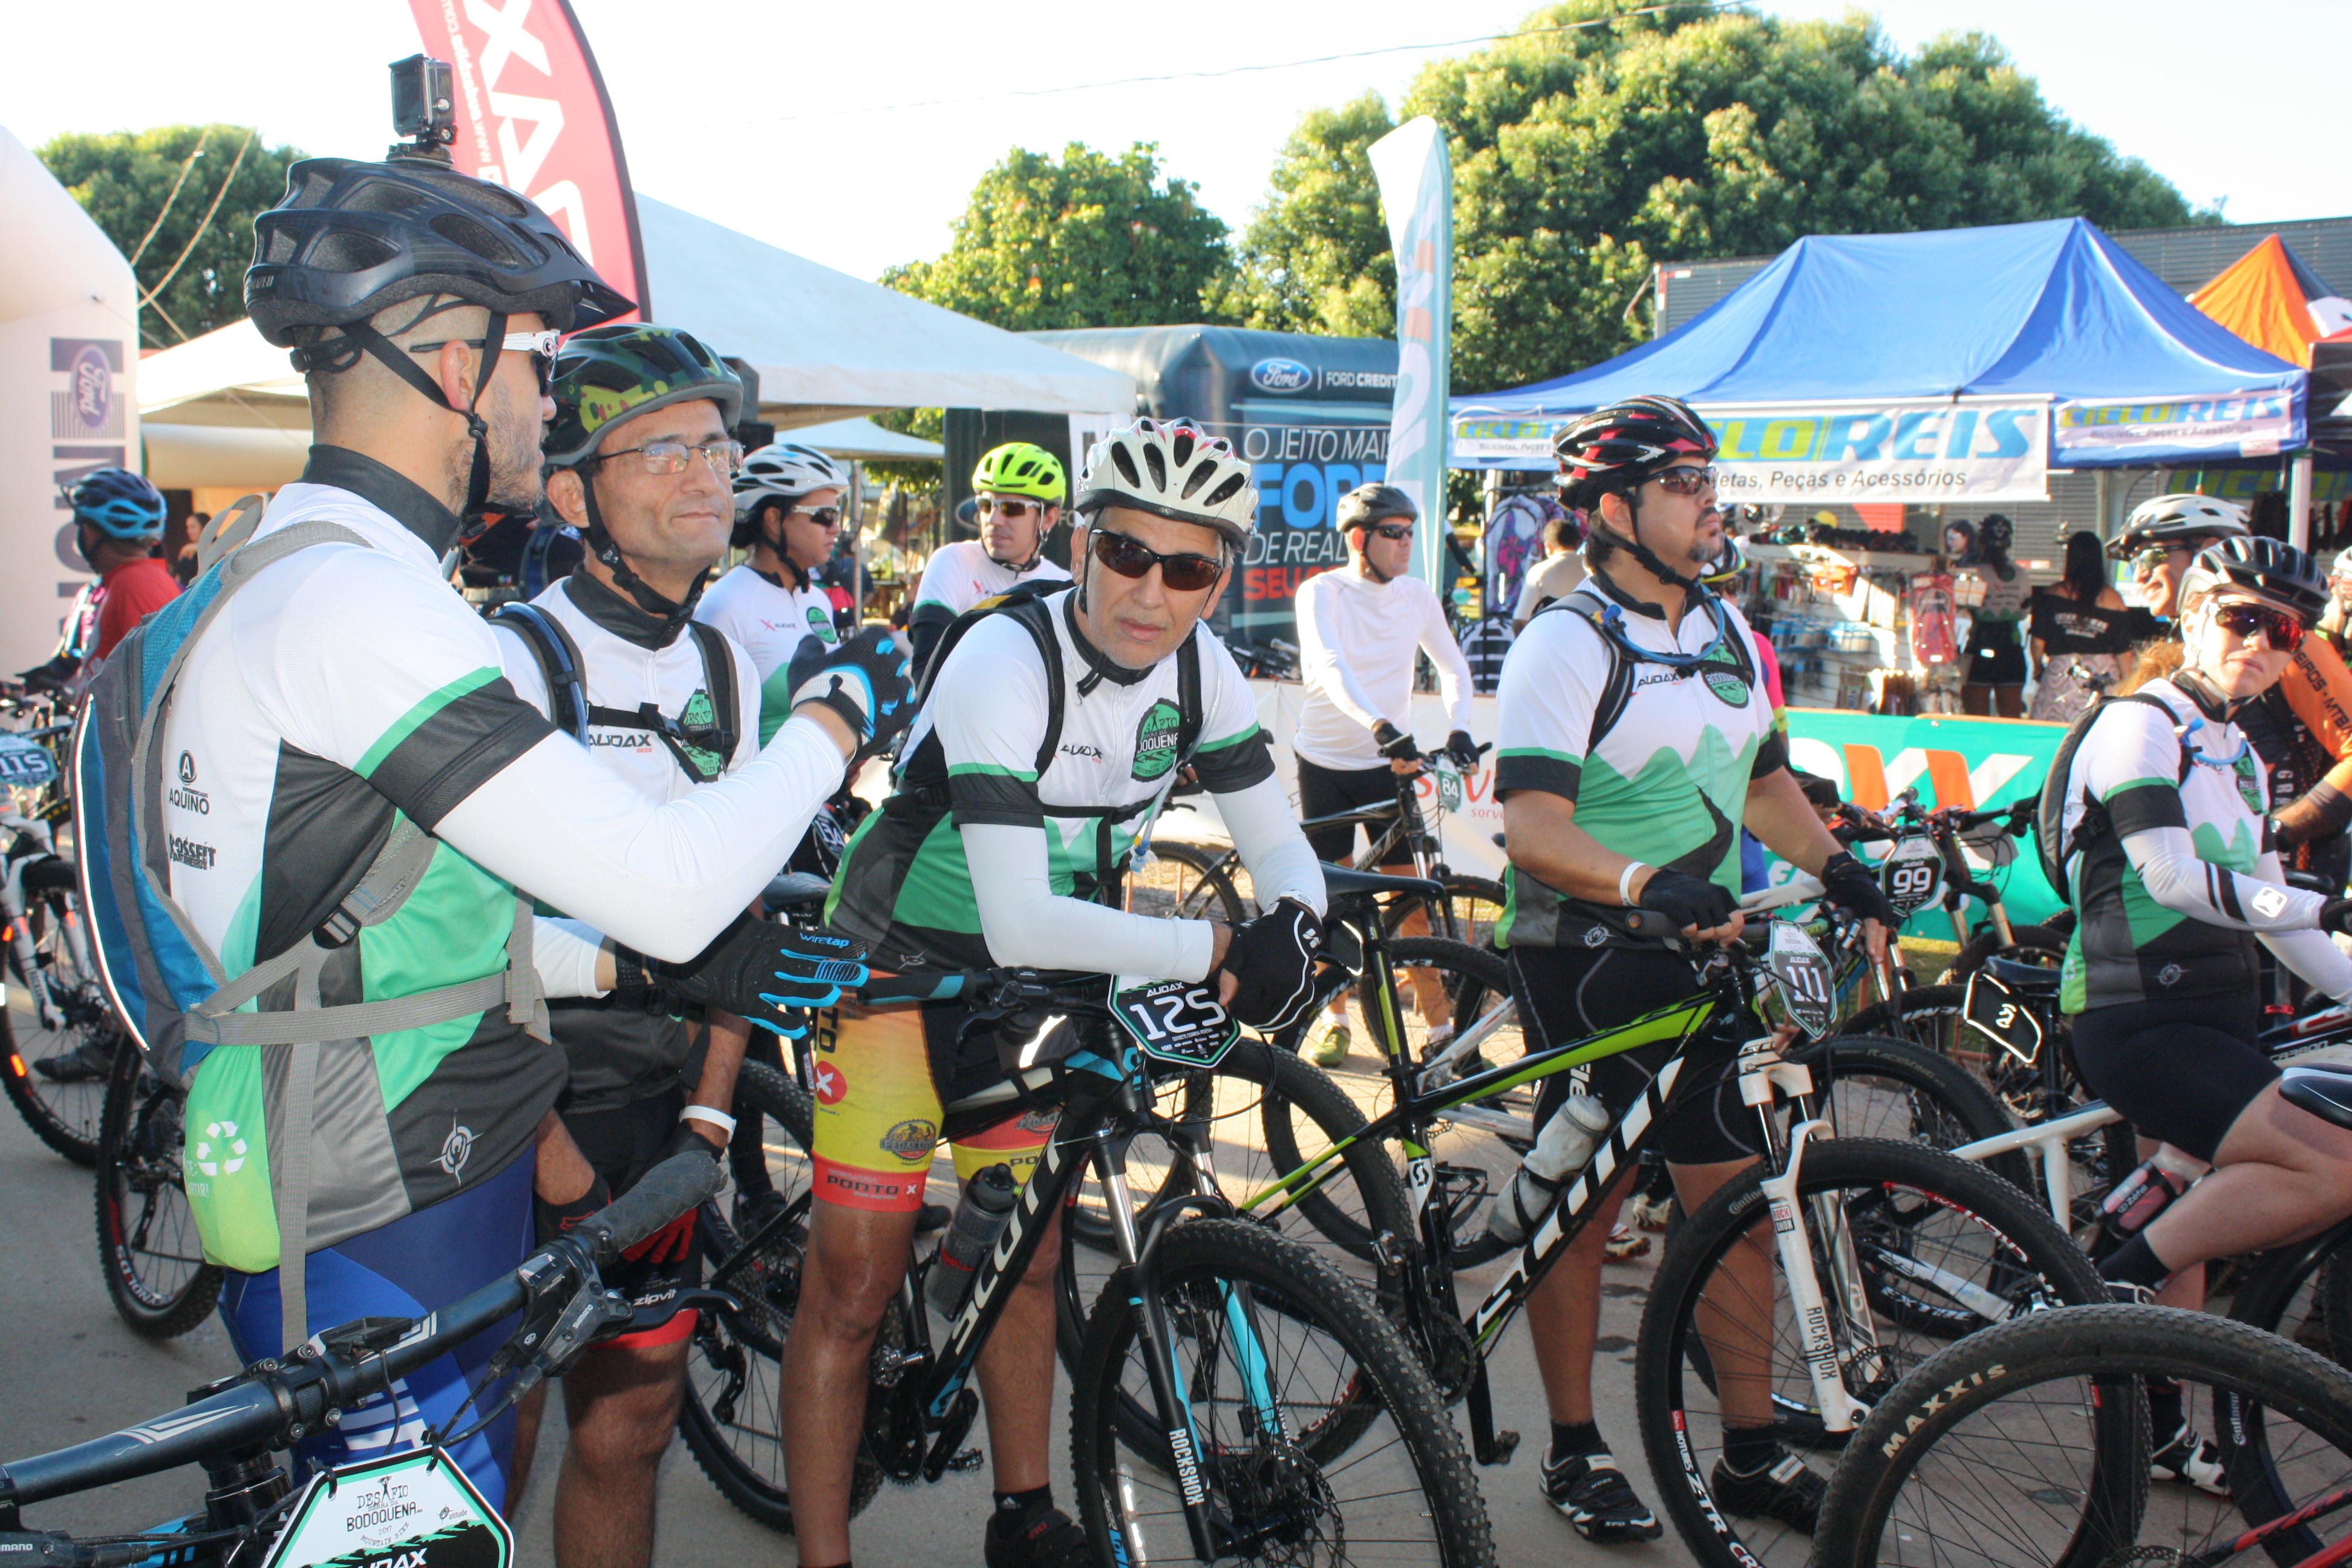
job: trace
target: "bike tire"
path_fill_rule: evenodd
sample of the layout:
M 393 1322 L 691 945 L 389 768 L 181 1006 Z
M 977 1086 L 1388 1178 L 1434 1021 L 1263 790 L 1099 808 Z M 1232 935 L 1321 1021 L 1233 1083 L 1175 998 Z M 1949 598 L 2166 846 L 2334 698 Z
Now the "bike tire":
M 1734 1326 L 1727 1316 L 1713 1339 L 1698 1328 L 1702 1300 L 1710 1290 L 1737 1291 L 1739 1282 L 1717 1268 L 1756 1226 L 1772 1224 L 1758 1165 L 1732 1179 L 1693 1212 L 1660 1262 L 1636 1347 L 1636 1406 L 1648 1458 L 1662 1489 L 1665 1514 L 1705 1568 L 1801 1568 L 1812 1543 L 1792 1526 L 1734 1516 L 1715 1486 L 1700 1427 L 1718 1430 L 1721 1413 L 1709 1385 L 1729 1357 L 1761 1357 L 1773 1388 L 1768 1408 L 1784 1436 L 1798 1442 L 1812 1389 L 1793 1343 L 1765 1342 L 1750 1323 Z M 2086 1258 L 2032 1200 L 1991 1173 L 1917 1144 L 1838 1138 L 1808 1145 L 1803 1151 L 1797 1195 L 1836 1202 L 1852 1232 L 1874 1307 L 1881 1292 L 1871 1286 L 1898 1265 L 1934 1271 L 1992 1299 L 1987 1310 L 2011 1313 L 2051 1300 L 2071 1304 L 2105 1300 L 2108 1293 Z M 1862 1378 L 1864 1404 L 1941 1345 L 1942 1339 L 1895 1322 L 1868 1324 L 1885 1365 Z M 1845 1344 L 1855 1321 L 1826 1283 L 1822 1293 Z M 1838 1436 L 1822 1432 L 1811 1446 L 1838 1447 Z M 1765 1267 L 1778 1279 L 1775 1251 Z M 1776 1325 L 1782 1312 L 1768 1301 Z
M 1154 838 L 1150 843 L 1150 858 L 1141 867 L 1130 868 L 1124 880 L 1125 907 L 1131 913 L 1165 918 L 1220 921 L 1231 925 L 1241 924 L 1252 916 L 1228 874 L 1223 868 L 1223 852 L 1181 841 Z
M 1344 1521 L 1342 1539 L 1374 1540 L 1403 1548 L 1399 1558 L 1466 1568 L 1496 1563 L 1490 1528 L 1467 1453 L 1427 1372 L 1369 1296 L 1310 1252 L 1244 1222 L 1208 1220 L 1181 1223 L 1167 1231 L 1153 1260 L 1158 1297 L 1166 1305 L 1189 1408 L 1205 1438 L 1192 1469 L 1228 1532 L 1219 1562 L 1323 1562 L 1312 1548 L 1332 1540 L 1331 1521 Z M 1127 1269 L 1114 1275 L 1091 1317 L 1072 1394 L 1071 1455 L 1082 1522 L 1102 1562 L 1195 1561 L 1171 1478 L 1177 1474 L 1164 1423 L 1153 1417 L 1146 1432 L 1130 1432 L 1127 1410 L 1151 1398 L 1141 1366 L 1132 1360 L 1142 1310 Z M 1230 1287 L 1247 1287 L 1260 1339 L 1249 1346 L 1252 1365 L 1270 1380 L 1327 1376 L 1328 1387 L 1270 1386 L 1284 1436 L 1271 1438 L 1234 1386 L 1237 1360 L 1219 1331 L 1231 1331 Z M 1427 1548 L 1391 1540 L 1409 1529 Z
M 67 1017 L 64 1029 L 43 1027 L 33 1009 L 33 994 L 13 949 L 5 953 L 5 1008 L 0 1008 L 0 1084 L 21 1117 L 42 1142 L 69 1162 L 89 1168 L 97 1163 L 107 1076 L 62 1083 L 44 1078 L 37 1066 L 40 1060 L 86 1048 L 110 1061 L 124 1032 L 94 977 L 76 977 L 60 936 L 65 913 L 53 904 L 37 905 L 32 917 L 40 928 L 37 954 L 50 958 L 39 966 L 61 990 L 57 1001 Z
M 146 1071 L 142 1053 L 125 1037 L 108 1077 L 95 1164 L 96 1230 L 102 1276 L 114 1308 L 126 1325 L 144 1338 L 161 1341 L 184 1335 L 211 1315 L 224 1284 L 225 1269 L 205 1261 L 184 1187 L 182 1115 L 185 1095 Z
M 2068 946 L 2068 934 L 2043 925 L 2011 925 L 2011 942 L 2002 943 L 1996 930 L 1988 925 L 1961 945 L 1945 973 L 1947 981 L 1957 984 L 1981 968 L 1988 959 L 1995 956 L 2053 967 Z
M 2171 1487 L 2162 1511 L 2150 1496 L 2143 1379 L 2162 1376 L 2201 1386 L 2266 1436 L 2282 1420 L 2301 1424 L 2311 1435 L 2300 1498 L 2315 1502 L 2309 1479 L 2324 1464 L 2338 1483 L 2352 1462 L 2352 1374 L 2305 1349 L 2230 1319 L 2158 1307 L 2091 1306 L 2034 1314 L 1958 1343 L 1916 1369 L 1881 1401 L 1859 1430 L 1825 1501 L 1819 1562 L 1845 1568 L 1937 1559 L 1935 1543 L 1904 1551 L 1930 1507 L 1948 1514 L 1949 1504 L 1922 1500 L 1957 1463 L 1952 1454 L 1996 1446 L 2006 1437 L 2000 1405 L 2032 1400 L 2037 1464 L 1978 1480 L 1968 1509 L 1972 1530 L 1990 1524 L 2015 1536 L 2038 1516 L 2047 1521 L 2048 1544 L 2035 1543 L 2030 1560 L 2081 1568 L 2109 1563 L 2260 1561 L 2243 1554 L 2260 1543 L 2277 1563 L 2300 1562 L 2319 1548 L 2308 1523 L 2250 1543 L 2238 1519 L 2260 1527 L 2279 1517 Z M 2039 1474 L 2040 1464 L 2089 1447 L 2090 1477 Z M 2340 1512 L 2326 1518 L 2340 1550 L 2347 1523 Z M 2084 1421 L 2084 1412 L 2128 1412 L 2128 1420 Z M 2200 1541 L 2197 1508 L 2217 1516 Z M 1983 1545 L 1971 1542 L 1967 1555 L 1985 1556 Z M 2134 1545 L 2151 1526 L 2150 1545 Z
M 1816 1090 L 1826 1102 L 1838 1137 L 1889 1139 L 1946 1150 L 2013 1131 L 2009 1114 L 1979 1079 L 1943 1054 L 1896 1038 L 1863 1034 L 1844 1034 L 1790 1049 L 1786 1057 L 1813 1068 Z M 2021 1152 L 2014 1152 L 1982 1162 L 1988 1169 L 2028 1193 L 2033 1191 L 2028 1160 Z
M 806 1093 L 778 1069 L 747 1059 L 739 1071 L 732 1110 L 740 1123 L 758 1121 L 775 1189 L 786 1201 L 782 1225 L 762 1224 L 759 1236 L 737 1237 L 726 1207 L 733 1187 L 704 1206 L 699 1229 L 710 1288 L 730 1291 L 741 1304 L 736 1323 L 717 1310 L 700 1312 L 690 1349 L 677 1428 L 698 1466 L 730 1505 L 764 1526 L 789 1534 L 794 1528 L 782 1444 L 779 1363 L 797 1302 L 808 1205 L 809 1152 L 813 1144 L 813 1106 Z M 862 1447 L 853 1473 L 849 1511 L 853 1517 L 868 1505 L 883 1483 L 881 1468 Z M 869 1419 L 877 1413 L 869 1397 Z

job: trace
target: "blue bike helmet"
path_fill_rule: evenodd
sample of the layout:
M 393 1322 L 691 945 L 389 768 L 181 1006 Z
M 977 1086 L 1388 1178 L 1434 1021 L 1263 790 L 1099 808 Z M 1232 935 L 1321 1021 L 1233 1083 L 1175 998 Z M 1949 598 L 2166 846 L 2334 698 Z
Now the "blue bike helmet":
M 76 522 L 88 522 L 108 535 L 118 540 L 152 542 L 160 539 L 165 524 L 166 506 L 163 494 L 144 478 L 120 468 L 108 467 L 93 471 L 70 490 L 68 497 Z

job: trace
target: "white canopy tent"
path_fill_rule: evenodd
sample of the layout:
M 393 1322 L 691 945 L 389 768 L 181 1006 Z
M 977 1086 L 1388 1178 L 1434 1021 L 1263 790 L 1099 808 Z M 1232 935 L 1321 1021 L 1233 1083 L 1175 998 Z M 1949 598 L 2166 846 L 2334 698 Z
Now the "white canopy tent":
M 1100 415 L 1132 411 L 1137 393 L 1130 376 L 800 258 L 663 203 L 642 196 L 637 201 L 655 320 L 692 331 L 721 353 L 747 361 L 759 371 L 762 416 L 784 429 L 843 420 L 864 427 L 837 437 L 845 442 L 892 436 L 850 416 L 908 406 L 1016 408 Z M 249 323 L 241 321 L 144 360 L 138 379 L 152 479 L 165 487 L 271 487 L 298 476 L 310 441 L 307 403 L 284 351 L 266 344 Z M 837 449 L 836 455 L 901 458 L 941 456 L 934 443 L 926 451 Z

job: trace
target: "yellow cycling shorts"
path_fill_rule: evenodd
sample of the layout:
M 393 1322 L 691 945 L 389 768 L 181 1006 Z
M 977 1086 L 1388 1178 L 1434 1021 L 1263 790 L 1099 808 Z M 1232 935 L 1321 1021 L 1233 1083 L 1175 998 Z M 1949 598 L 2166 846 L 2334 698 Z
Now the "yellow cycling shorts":
M 942 1100 L 936 1086 L 923 1007 L 912 1005 L 869 1010 L 856 1017 L 833 1008 L 818 1014 L 812 1031 L 811 1078 L 814 1101 L 814 1195 L 818 1201 L 884 1213 L 919 1210 L 941 1128 Z M 992 1164 L 1008 1163 L 1017 1183 L 1026 1179 L 1055 1126 L 1054 1112 L 1031 1110 L 1016 1114 L 951 1147 L 960 1181 Z

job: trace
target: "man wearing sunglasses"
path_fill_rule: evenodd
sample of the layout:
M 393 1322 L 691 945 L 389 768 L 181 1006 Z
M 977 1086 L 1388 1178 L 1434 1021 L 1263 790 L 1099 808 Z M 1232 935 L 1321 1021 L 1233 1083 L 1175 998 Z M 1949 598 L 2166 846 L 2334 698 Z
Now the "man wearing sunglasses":
M 1306 579 L 1296 594 L 1302 677 L 1307 691 L 1293 738 L 1302 816 L 1310 819 L 1395 802 L 1396 774 L 1418 772 L 1420 754 L 1411 732 L 1415 652 L 1425 652 L 1438 670 L 1451 724 L 1446 753 L 1464 770 L 1475 766 L 1478 751 L 1468 731 L 1473 676 L 1430 584 L 1408 574 L 1419 509 L 1401 489 L 1375 481 L 1345 494 L 1334 509 L 1334 526 L 1349 543 L 1349 566 Z M 1339 992 L 1307 1054 L 1319 1067 L 1338 1066 L 1349 1051 L 1346 993 Z M 1433 971 L 1407 972 L 1433 1047 L 1451 1035 L 1450 1010 Z M 1344 863 L 1353 851 L 1357 828 L 1350 825 L 1316 829 L 1307 836 L 1319 858 Z M 1427 915 L 1416 908 L 1402 929 L 1405 934 L 1427 934 Z M 1383 869 L 1412 874 L 1409 846 Z
M 1071 574 L 1044 556 L 1045 544 L 1058 522 L 1066 486 L 1063 465 L 1051 452 L 1027 442 L 1002 444 L 983 456 L 972 473 L 980 539 L 950 542 L 932 552 L 914 595 L 908 625 L 916 650 L 915 670 L 921 679 L 942 636 L 954 619 L 977 603 L 1022 584 L 1067 581 Z
M 790 716 L 789 664 L 804 638 L 813 636 L 828 644 L 838 642 L 832 602 L 814 576 L 833 552 L 843 523 L 842 504 L 850 479 L 833 457 L 798 443 L 780 441 L 751 454 L 733 480 L 736 517 L 730 544 L 751 548 L 750 559 L 724 574 L 704 597 L 697 617 L 718 627 L 749 651 L 761 684 L 761 742 Z
M 825 1003 L 838 991 L 783 931 L 741 920 L 742 910 L 860 746 L 886 731 L 906 687 L 877 655 L 813 669 L 801 714 L 733 775 L 667 803 L 631 788 L 513 690 L 496 633 L 451 590 L 439 564 L 464 526 L 540 503 L 545 397 L 538 334 L 594 325 L 629 310 L 531 203 L 426 157 L 375 163 L 319 158 L 294 164 L 283 203 L 258 216 L 245 300 L 257 329 L 307 372 L 315 440 L 303 480 L 280 489 L 241 551 L 247 564 L 188 635 L 158 740 L 191 797 L 157 826 L 180 844 L 163 889 L 231 976 L 290 953 L 301 968 L 261 994 L 248 1024 L 184 1057 L 198 1127 L 234 1124 L 257 1155 L 193 1180 L 187 1194 L 207 1258 L 226 1268 L 222 1312 L 240 1363 L 279 1354 L 311 1332 L 364 1316 L 418 1316 L 515 1268 L 531 1242 L 533 1195 L 568 1204 L 589 1184 L 553 1107 L 568 1079 L 539 1001 L 620 992 L 639 1004 L 723 1007 L 780 1029 L 803 1026 L 761 994 Z M 457 1352 L 404 1378 L 377 1406 L 300 1446 L 302 1469 L 375 1450 L 415 1422 L 451 1430 L 491 1347 Z M 504 1499 L 510 1413 L 457 1447 L 454 1458 L 495 1503 Z M 732 461 L 712 403 L 707 426 L 677 428 L 672 485 Z M 675 456 L 648 448 L 606 460 L 630 486 L 653 483 Z M 110 777 L 109 812 L 128 809 L 128 778 Z M 535 917 L 533 898 L 572 918 Z M 178 629 L 151 619 L 141 637 Z
M 2279 844 L 2291 869 L 2314 874 L 2341 887 L 2352 863 L 2352 673 L 2336 646 L 2325 637 L 2302 639 L 2279 679 L 2245 707 L 2237 719 L 2268 771 Z M 2244 510 L 2232 501 L 2189 492 L 2157 496 L 2135 508 L 2108 553 L 2130 563 L 2148 612 L 2167 622 L 2158 639 L 2142 648 L 2136 685 L 2177 668 L 2182 657 L 2178 614 L 2182 584 L 2195 552 L 2226 540 L 2251 536 Z
M 1687 955 L 1616 934 L 1601 910 L 1633 906 L 1663 913 L 1688 943 L 1739 935 L 1738 827 L 1822 881 L 1827 900 L 1864 916 L 1871 958 L 1880 961 L 1894 918 L 1874 879 L 1832 837 L 1793 778 L 1745 619 L 1703 584 L 1726 542 L 1710 467 L 1718 444 L 1707 425 L 1678 399 L 1638 396 L 1573 421 L 1556 437 L 1565 507 L 1587 513 L 1587 582 L 1533 617 L 1508 654 L 1500 689 L 1496 792 L 1504 803 L 1509 901 L 1496 938 L 1507 950 L 1528 1048 L 1546 1048 L 1617 1026 L 1696 994 Z M 1540 1490 L 1585 1539 L 1604 1543 L 1655 1539 L 1661 1530 L 1596 1426 L 1591 1379 L 1604 1245 L 1634 1169 L 1625 1168 L 1568 1253 L 1531 1297 L 1528 1320 L 1552 1422 Z M 1717 1364 L 1727 1415 L 1708 1485 L 1712 1507 L 1811 1531 L 1826 1482 L 1778 1444 L 1765 1368 L 1734 1365 L 1727 1348 Z M 1658 1137 L 1682 1204 L 1691 1209 L 1756 1160 L 1754 1121 L 1730 1073 L 1678 1091 Z M 1539 1128 L 1579 1092 L 1597 1096 L 1614 1117 L 1645 1093 L 1669 1046 L 1631 1051 L 1552 1080 L 1537 1105 Z M 1760 1253 L 1727 1260 L 1725 1269 L 1769 1319 L 1771 1263 Z M 1542 1217 L 1525 1213 L 1508 1189 L 1488 1224 L 1507 1242 L 1522 1239 Z M 1736 1342 L 1769 1344 L 1769 1331 Z M 1689 1435 L 1703 1454 L 1709 1434 Z
M 1308 1004 L 1323 881 L 1276 775 L 1247 682 L 1200 619 L 1245 546 L 1259 499 L 1240 456 L 1189 426 L 1144 421 L 1111 432 L 1091 450 L 1076 503 L 1089 522 L 1076 587 L 1008 598 L 964 617 L 943 646 L 891 796 L 853 838 L 827 916 L 843 932 L 939 967 L 1019 965 L 1213 983 L 1234 1017 L 1276 1027 Z M 846 1510 L 875 1331 L 898 1289 L 945 1100 L 998 1080 L 994 1040 L 959 1041 L 963 1010 L 950 1005 L 864 1010 L 818 1020 L 812 1214 L 801 1296 L 782 1371 L 795 1532 L 803 1568 L 833 1568 L 850 1558 Z M 1029 1275 L 1006 1305 L 979 1365 L 997 1504 L 984 1540 L 989 1568 L 1089 1563 L 1084 1535 L 1052 1501 L 1049 1468 L 1057 1243 L 1049 1231 Z M 1267 913 L 1244 926 L 1129 913 L 1118 906 L 1121 879 L 1133 847 L 1187 765 L 1213 796 Z M 960 1179 L 1001 1162 L 1023 1174 L 1052 1130 L 1023 1120 L 956 1150 Z

